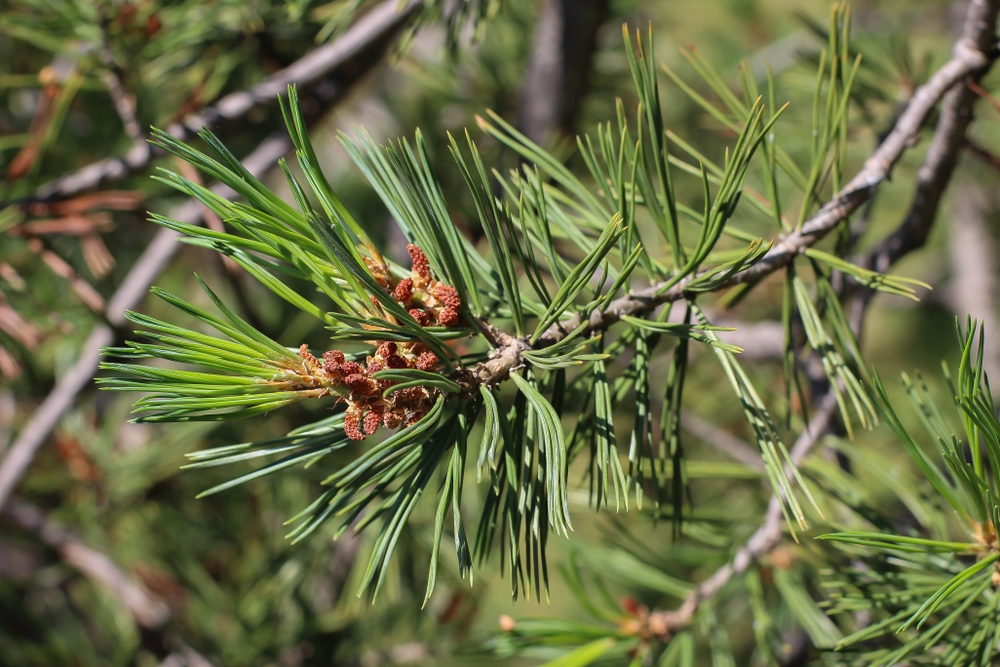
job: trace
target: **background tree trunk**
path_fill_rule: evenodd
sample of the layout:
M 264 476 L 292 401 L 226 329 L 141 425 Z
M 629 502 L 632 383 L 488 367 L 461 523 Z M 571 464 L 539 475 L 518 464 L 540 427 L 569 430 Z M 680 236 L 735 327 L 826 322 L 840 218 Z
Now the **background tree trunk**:
M 597 34 L 607 14 L 608 0 L 547 0 L 542 8 L 535 31 L 534 42 L 524 80 L 519 111 L 520 128 L 529 138 L 538 143 L 552 135 L 559 136 L 572 135 L 579 105 L 586 91 Z

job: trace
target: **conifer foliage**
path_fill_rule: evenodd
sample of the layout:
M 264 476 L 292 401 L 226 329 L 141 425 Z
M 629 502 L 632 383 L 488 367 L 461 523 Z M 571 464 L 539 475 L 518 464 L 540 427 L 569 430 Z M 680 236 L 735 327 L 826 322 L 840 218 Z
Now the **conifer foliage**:
M 955 404 L 947 415 L 922 378 L 903 375 L 903 389 L 927 435 L 921 443 L 857 340 L 865 310 L 876 293 L 916 300 L 929 284 L 888 273 L 898 247 L 925 242 L 893 238 L 863 254 L 850 217 L 870 200 L 929 118 L 940 123 L 925 168 L 964 109 L 958 96 L 988 72 L 998 3 L 974 0 L 964 41 L 949 64 L 923 80 L 857 176 L 849 173 L 857 113 L 878 90 L 851 40 L 851 10 L 836 3 L 826 25 L 811 27 L 826 43 L 817 56 L 807 127 L 795 127 L 776 77 L 742 62 L 735 89 L 696 49 L 680 50 L 698 82 L 656 62 L 653 30 L 622 26 L 622 52 L 630 74 L 633 102 L 616 101 L 613 116 L 576 140 L 571 161 L 564 146 L 549 150 L 522 133 L 507 115 L 483 109 L 471 129 L 433 138 L 420 132 L 380 144 L 364 127 L 338 134 L 339 143 L 400 231 L 394 235 L 352 210 L 324 172 L 308 130 L 306 97 L 292 84 L 278 100 L 292 153 L 277 161 L 288 197 L 265 184 L 207 127 L 189 142 L 154 127 L 150 142 L 186 168 L 158 168 L 154 178 L 202 206 L 223 225 L 202 226 L 153 211 L 150 221 L 223 258 L 324 331 L 308 340 L 274 338 L 200 276 L 198 300 L 152 288 L 177 318 L 128 311 L 135 339 L 103 350 L 101 389 L 137 393 L 132 420 L 139 423 L 268 420 L 295 402 L 317 402 L 322 418 L 273 438 L 188 452 L 188 476 L 239 463 L 241 471 L 201 492 L 208 497 L 267 476 L 321 475 L 322 479 L 286 522 L 293 547 L 324 529 L 337 540 L 361 533 L 368 548 L 352 574 L 358 595 L 377 602 L 423 508 L 433 517 L 426 576 L 420 582 L 426 607 L 453 545 L 458 574 L 472 583 L 475 570 L 497 562 L 516 598 L 548 599 L 556 568 L 590 622 L 501 618 L 500 630 L 481 647 L 497 656 L 543 655 L 553 667 L 579 667 L 603 661 L 669 667 L 737 664 L 730 618 L 752 618 L 752 665 L 792 664 L 787 629 L 805 636 L 817 665 L 996 664 L 1000 648 L 1000 423 L 985 370 L 986 332 L 972 317 L 956 325 L 960 362 L 940 380 Z M 730 404 L 752 446 L 741 464 L 691 459 L 686 447 L 692 379 L 706 368 L 719 379 L 711 399 Z M 744 361 L 721 312 L 770 291 L 780 295 L 780 390 Z M 478 36 L 502 5 L 488 0 L 419 3 L 409 28 L 440 22 L 453 57 L 467 27 Z M 715 161 L 669 128 L 660 87 L 666 80 L 711 121 L 725 145 Z M 698 504 L 696 487 L 744 479 L 771 499 L 763 517 Z M 888 454 L 859 445 L 876 426 L 888 429 L 919 472 L 904 479 L 886 473 Z M 353 0 L 321 10 L 318 40 L 333 39 L 366 3 Z M 584 511 L 599 512 L 612 537 L 600 545 L 573 538 L 574 522 Z M 905 523 L 882 505 L 864 477 L 875 477 L 909 513 Z M 632 533 L 642 521 L 666 528 L 662 555 Z M 679 194 L 680 178 L 698 184 L 699 206 Z M 608 579 L 639 592 L 616 601 L 608 592 Z M 570 555 L 557 565 L 550 557 L 554 536 Z M 202 178 L 232 189 L 233 199 L 203 185 Z M 693 576 L 705 562 L 719 567 L 709 577 Z M 806 456 L 820 442 L 831 457 Z
M 617 191 L 600 198 L 550 156 L 494 113 L 481 127 L 535 164 L 500 181 L 510 198 L 498 199 L 472 136 L 451 140 L 451 152 L 468 186 L 493 254 L 494 266 L 481 257 L 451 222 L 446 199 L 430 167 L 422 137 L 379 147 L 368 137 L 341 139 L 409 238 L 410 271 L 392 265 L 338 198 L 318 166 L 294 88 L 284 112 L 302 177 L 280 163 L 296 202 L 293 208 L 251 176 L 208 130 L 201 133 L 214 158 L 157 131 L 156 144 L 238 191 L 248 203 L 232 205 L 180 175 L 165 171 L 159 178 L 201 201 L 224 220 L 232 231 L 216 232 L 154 216 L 154 220 L 222 252 L 287 301 L 325 322 L 334 342 L 366 346 L 356 353 L 335 348 L 315 354 L 304 343 L 286 347 L 254 330 L 205 287 L 222 318 L 171 295 L 160 296 L 217 330 L 221 339 L 129 313 L 149 342 L 107 352 L 126 359 L 156 357 L 202 368 L 189 370 L 107 362 L 102 367 L 127 375 L 99 380 L 106 389 L 147 391 L 136 405 L 141 421 L 213 420 L 258 415 L 297 400 L 332 396 L 345 405 L 342 430 L 305 446 L 295 440 L 225 455 L 232 460 L 281 452 L 285 456 L 247 478 L 305 463 L 313 465 L 347 438 L 360 441 L 383 425 L 397 431 L 327 480 L 328 489 L 296 518 L 295 538 L 305 537 L 327 519 L 340 519 L 343 530 L 381 523 L 366 582 L 376 593 L 401 529 L 441 465 L 447 472 L 436 521 L 439 535 L 450 507 L 460 567 L 471 571 L 472 555 L 460 509 L 469 438 L 481 414 L 486 421 L 477 463 L 490 480 L 489 495 L 475 534 L 475 555 L 484 559 L 498 538 L 510 567 L 514 594 L 529 586 L 549 588 L 545 548 L 550 530 L 565 535 L 572 529 L 567 471 L 570 458 L 588 449 L 595 503 L 627 508 L 631 488 L 642 503 L 644 475 L 652 481 L 654 504 L 670 496 L 678 522 L 684 497 L 680 443 L 658 446 L 639 422 L 625 473 L 614 430 L 611 398 L 629 378 L 608 378 L 605 363 L 611 353 L 667 339 L 677 340 L 672 381 L 678 410 L 689 342 L 710 346 L 733 375 L 735 391 L 750 397 L 754 392 L 735 358 L 740 349 L 722 342 L 693 299 L 688 297 L 682 323 L 669 322 L 672 288 L 683 282 L 685 298 L 717 287 L 764 257 L 768 244 L 754 237 L 731 259 L 705 265 L 736 210 L 747 169 L 784 109 L 768 114 L 759 96 L 733 108 L 742 118 L 731 156 L 713 180 L 701 162 L 707 204 L 695 248 L 683 248 L 659 103 L 655 67 L 637 32 L 635 45 L 625 33 L 647 139 L 631 133 L 623 109 L 615 132 L 601 130 L 605 153 L 587 152 L 594 176 L 606 175 Z M 789 458 L 766 407 L 758 402 L 746 412 L 756 430 L 773 481 L 786 491 L 788 515 L 805 527 L 804 514 L 781 466 Z M 621 317 L 625 330 L 605 341 L 610 322 L 591 327 L 592 313 L 617 315 L 613 299 L 629 291 L 638 269 L 653 298 Z M 669 267 L 647 251 L 633 224 L 639 202 L 651 210 L 671 254 Z M 580 419 L 570 442 L 561 423 L 568 391 L 587 394 L 594 420 Z M 320 302 L 289 287 L 280 274 L 310 281 L 324 298 Z M 519 392 L 509 408 L 496 389 L 508 378 Z M 433 590 L 436 553 L 426 594 Z M 573 254 L 562 250 L 556 239 L 565 239 Z

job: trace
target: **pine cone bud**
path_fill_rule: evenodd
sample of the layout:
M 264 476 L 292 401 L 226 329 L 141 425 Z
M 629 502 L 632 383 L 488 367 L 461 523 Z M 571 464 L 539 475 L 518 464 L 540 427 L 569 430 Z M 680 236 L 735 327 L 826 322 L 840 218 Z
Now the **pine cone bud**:
M 349 412 L 345 415 L 344 424 L 345 433 L 351 440 L 362 440 L 366 437 L 360 428 L 360 419 L 357 413 L 353 412 Z
M 346 361 L 343 353 L 338 350 L 332 350 L 324 353 L 323 356 L 324 361 L 323 366 L 324 371 L 330 375 L 339 375 L 340 373 L 341 365 Z
M 394 369 L 409 368 L 409 364 L 406 359 L 398 355 L 395 354 L 386 358 L 386 363 L 388 367 Z
M 408 387 L 395 392 L 397 404 L 402 403 L 406 403 L 417 404 L 423 401 L 426 396 L 425 390 L 421 387 Z
M 408 244 L 407 250 L 411 258 L 411 262 L 412 272 L 422 278 L 430 278 L 430 269 L 428 260 L 421 248 L 413 244 Z
M 432 291 L 433 296 L 443 303 L 444 305 L 457 311 L 461 305 L 461 300 L 456 289 L 452 286 L 441 283 L 438 283 L 433 286 Z
M 402 423 L 403 417 L 394 412 L 390 411 L 385 413 L 383 420 L 385 427 L 391 429 L 397 429 Z
M 356 374 L 361 372 L 362 368 L 357 362 L 351 361 L 347 361 L 340 364 L 340 371 L 343 375 L 347 376 Z
M 382 420 L 381 414 L 373 410 L 365 415 L 363 422 L 364 432 L 369 435 L 374 434 L 378 428 Z
M 299 353 L 299 357 L 308 363 L 317 363 L 315 356 L 310 352 L 307 343 L 300 344 Z
M 394 291 L 394 297 L 397 301 L 405 303 L 409 302 L 413 295 L 413 280 L 410 278 L 404 278 L 397 285 Z
M 376 391 L 376 383 L 371 379 L 360 373 L 356 373 L 346 377 L 344 381 L 351 390 L 352 394 L 357 394 L 363 396 L 370 396 Z
M 421 326 L 425 327 L 429 325 L 431 319 L 430 314 L 422 310 L 414 308 L 408 311 L 411 317 L 413 317 Z
M 420 354 L 416 362 L 417 369 L 424 371 L 433 371 L 436 369 L 439 359 L 435 353 L 427 351 Z
M 439 322 L 442 326 L 449 327 L 457 325 L 459 321 L 459 316 L 457 311 L 450 307 L 445 307 L 440 313 L 438 317 Z

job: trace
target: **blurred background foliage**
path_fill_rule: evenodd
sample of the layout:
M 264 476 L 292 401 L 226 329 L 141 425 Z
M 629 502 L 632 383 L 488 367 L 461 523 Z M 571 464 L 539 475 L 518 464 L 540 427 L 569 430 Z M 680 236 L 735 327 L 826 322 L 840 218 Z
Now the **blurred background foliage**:
M 758 524 L 769 498 L 757 474 L 745 466 L 733 478 L 694 480 L 697 519 L 679 542 L 666 524 L 650 524 L 648 516 L 589 513 L 582 498 L 571 541 L 553 540 L 551 561 L 562 564 L 564 576 L 553 576 L 551 601 L 512 601 L 495 563 L 480 569 L 471 590 L 446 556 L 431 603 L 420 609 L 430 550 L 432 505 L 422 506 L 392 564 L 391 579 L 375 604 L 358 597 L 354 556 L 368 537 L 331 541 L 329 529 L 291 547 L 282 522 L 308 503 L 324 469 L 266 478 L 200 501 L 194 495 L 232 476 L 209 469 L 181 472 L 188 451 L 277 436 L 323 415 L 324 407 L 299 403 L 272 416 L 216 425 L 137 425 L 127 423 L 130 398 L 86 388 L 59 424 L 17 488 L 16 501 L 41 510 L 49 528 L 64 526 L 91 552 L 82 556 L 49 532 L 8 518 L 0 524 L 0 665 L 300 665 L 482 662 L 489 650 L 513 664 L 531 664 L 557 653 L 498 632 L 500 616 L 592 622 L 571 589 L 583 585 L 623 619 L 622 594 L 649 608 L 674 608 L 695 580 L 714 571 Z M 105 304 L 156 232 L 144 211 L 166 212 L 184 202 L 141 169 L 88 197 L 81 194 L 61 206 L 32 199 L 42 185 L 99 159 L 126 154 L 138 135 L 115 109 L 114 86 L 133 97 L 137 128 L 169 125 L 292 64 L 319 44 L 339 39 L 353 15 L 369 5 L 350 1 L 211 0 L 0 0 L 0 201 L 15 204 L 0 215 L 0 453 L 71 364 L 92 328 L 103 322 Z M 313 135 L 325 171 L 352 212 L 400 259 L 406 245 L 336 139 L 336 130 L 363 125 L 382 142 L 422 128 L 445 192 L 466 192 L 459 174 L 447 158 L 446 133 L 469 129 L 479 139 L 474 117 L 490 108 L 509 120 L 525 122 L 531 57 L 547 2 L 504 0 L 500 3 L 467 3 L 458 19 L 427 11 L 412 32 L 314 124 Z M 635 106 L 619 26 L 653 24 L 657 58 L 690 82 L 697 80 L 678 48 L 693 48 L 736 87 L 736 68 L 745 57 L 758 77 L 769 62 L 782 100 L 793 103 L 782 121 L 785 149 L 801 163 L 808 163 L 811 99 L 827 4 L 802 0 L 612 0 L 600 9 L 592 56 L 576 64 L 586 85 L 537 138 L 584 172 L 568 132 L 593 132 L 597 123 L 614 117 L 616 96 Z M 940 360 L 957 358 L 952 317 L 969 311 L 958 290 L 962 267 L 952 248 L 951 218 L 971 201 L 982 203 L 984 250 L 995 240 L 997 171 L 989 155 L 1000 148 L 1000 117 L 987 107 L 972 128 L 976 154 L 965 154 L 930 241 L 896 270 L 935 286 L 919 303 L 878 295 L 861 336 L 865 354 L 886 379 L 916 368 L 937 379 Z M 865 56 L 855 98 L 846 173 L 856 172 L 909 93 L 947 57 L 963 18 L 962 4 L 933 0 L 859 0 L 854 3 L 854 48 Z M 191 277 L 195 271 L 264 332 L 287 345 L 323 346 L 324 330 L 206 249 L 186 246 L 155 283 L 198 304 L 206 300 Z M 836 643 L 838 631 L 814 606 L 816 572 L 825 562 L 817 547 L 807 540 L 785 545 L 764 561 L 757 576 L 762 595 L 788 595 L 787 614 L 772 618 L 783 651 L 795 642 Z M 668 128 L 715 161 L 733 135 L 664 76 L 661 87 Z M 717 391 L 722 374 L 711 364 L 693 364 L 686 397 L 690 412 L 739 437 L 748 436 L 738 403 Z M 923 146 L 907 154 L 874 203 L 861 247 L 887 234 L 905 211 Z M 751 664 L 757 628 L 747 603 L 720 607 L 706 635 L 725 627 L 736 664 Z M 237 155 L 245 155 L 281 124 L 273 105 L 260 106 L 218 130 Z M 914 468 L 883 427 L 855 441 L 898 479 L 910 480 Z M 782 317 L 779 280 L 723 316 L 765 326 Z M 95 554 L 104 554 L 148 595 L 130 604 L 93 572 Z M 860 470 L 872 506 L 903 515 L 898 488 Z M 776 400 L 784 394 L 780 356 L 772 355 L 750 369 L 756 382 Z M 686 434 L 690 459 L 725 460 L 703 431 Z M 484 160 L 502 172 L 517 165 L 517 157 L 483 137 Z M 675 183 L 681 202 L 700 209 L 701 184 L 682 174 Z M 150 298 L 140 308 L 156 318 L 176 317 Z M 794 630 L 798 613 L 812 614 L 805 638 Z M 467 201 L 452 213 L 461 226 L 473 211 Z M 666 360 L 656 359 L 651 375 L 654 379 L 666 377 Z M 932 380 L 931 393 L 947 399 L 947 385 Z M 820 452 L 807 471 L 830 464 Z M 268 184 L 283 192 L 280 175 L 270 174 Z M 482 17 L 478 29 L 466 28 L 469 17 Z

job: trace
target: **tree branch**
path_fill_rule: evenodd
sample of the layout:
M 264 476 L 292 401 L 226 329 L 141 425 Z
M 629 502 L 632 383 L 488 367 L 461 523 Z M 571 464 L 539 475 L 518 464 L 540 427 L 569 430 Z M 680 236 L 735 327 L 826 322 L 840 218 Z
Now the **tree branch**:
M 114 57 L 109 48 L 105 47 L 101 51 L 101 60 L 107 68 L 103 75 L 104 82 L 116 111 L 121 121 L 126 135 L 135 142 L 144 142 L 141 128 L 136 115 L 136 100 L 134 94 L 125 88 L 121 69 L 116 62 Z
M 744 351 L 741 355 L 741 359 L 748 360 L 781 360 L 784 353 L 784 330 L 781 321 L 764 321 L 750 322 L 732 319 L 722 316 L 717 318 L 708 313 L 709 320 L 716 326 L 734 328 L 736 331 L 721 332 L 717 334 L 721 341 L 741 347 Z
M 380 54 L 396 34 L 423 5 L 423 0 L 412 0 L 403 7 L 398 0 L 385 0 L 359 20 L 339 38 L 310 52 L 301 59 L 248 90 L 232 93 L 179 122 L 166 127 L 167 132 L 182 141 L 191 140 L 202 127 L 212 127 L 241 118 L 255 107 L 274 104 L 277 97 L 286 95 L 288 85 L 295 84 L 304 89 L 314 88 L 323 97 L 339 98 L 345 90 L 371 67 L 348 66 L 375 48 Z M 125 178 L 144 168 L 163 151 L 151 145 L 141 135 L 124 156 L 102 159 L 42 186 L 36 194 L 37 201 L 69 197 L 97 187 L 104 183 Z M 322 85 L 331 82 L 333 87 Z
M 917 234 L 932 222 L 938 201 L 954 167 L 955 153 L 964 142 L 964 134 L 971 117 L 971 98 L 976 97 L 965 85 L 957 85 L 968 77 L 981 78 L 997 57 L 994 31 L 999 0 L 973 0 L 970 5 L 963 35 L 955 45 L 952 58 L 914 93 L 892 129 L 860 170 L 835 198 L 825 205 L 797 230 L 783 235 L 762 260 L 733 276 L 717 289 L 721 290 L 743 283 L 755 283 L 788 264 L 821 239 L 873 197 L 918 133 L 928 116 L 947 93 L 947 104 L 928 153 L 928 161 L 933 161 L 933 167 L 922 168 L 911 215 L 894 236 L 901 239 L 907 234 Z M 686 288 L 697 276 L 692 274 L 667 290 L 662 282 L 613 300 L 604 308 L 590 312 L 588 331 L 605 330 L 627 315 L 642 315 L 662 305 L 687 298 Z M 500 381 L 521 363 L 521 352 L 530 348 L 526 339 L 511 339 L 504 348 L 495 350 L 492 360 L 476 368 L 475 375 L 479 382 L 490 384 Z M 578 314 L 568 321 L 555 324 L 537 340 L 535 348 L 547 347 L 557 342 L 582 322 Z M 888 257 L 900 257 L 894 249 Z M 928 215 L 921 207 L 931 208 Z
M 758 449 L 751 446 L 725 429 L 714 425 L 688 410 L 681 410 L 681 422 L 682 428 L 698 439 L 710 445 L 719 451 L 757 471 L 764 472 L 765 468 L 763 459 Z
M 736 553 L 732 559 L 691 592 L 679 609 L 665 613 L 666 628 L 673 632 L 688 626 L 701 603 L 715 595 L 734 577 L 746 571 L 758 558 L 772 550 L 780 541 L 783 535 L 783 517 L 780 496 L 776 493 L 770 498 L 764 523 Z M 794 465 L 798 465 L 827 431 L 838 408 L 834 392 L 828 391 L 821 401 L 807 428 L 796 441 L 791 451 L 791 458 Z M 787 471 L 789 479 L 793 479 L 790 467 Z
M 980 159 L 997 172 L 1000 172 L 1000 157 L 988 150 L 978 143 L 972 140 L 967 138 L 967 151 Z
M 16 501 L 2 511 L 2 515 L 16 525 L 38 536 L 43 543 L 56 550 L 64 562 L 105 588 L 128 608 L 139 625 L 145 628 L 156 628 L 161 626 L 169 619 L 171 612 L 166 603 L 135 578 L 122 570 L 106 555 L 90 547 L 72 532 L 49 520 L 39 508 L 23 501 Z
M 918 173 L 916 189 L 907 216 L 897 230 L 869 253 L 862 265 L 882 272 L 906 254 L 924 245 L 934 221 L 942 196 L 950 181 L 960 153 L 966 142 L 966 132 L 973 118 L 972 107 L 978 96 L 964 83 L 956 86 L 946 94 L 938 126 L 924 162 Z M 969 73 L 973 81 L 977 81 L 985 74 L 987 67 L 983 66 Z
M 975 95 L 963 82 L 955 80 L 953 89 L 947 93 L 937 128 L 926 158 L 918 175 L 918 183 L 909 214 L 898 230 L 870 256 L 879 260 L 878 270 L 883 271 L 907 252 L 923 244 L 936 213 L 937 206 L 954 170 L 958 152 L 965 143 L 965 132 L 972 118 L 971 105 Z M 662 612 L 665 625 L 671 633 L 688 626 L 701 603 L 715 595 L 734 577 L 746 571 L 753 562 L 776 547 L 783 537 L 781 498 L 776 492 L 770 499 L 765 521 L 730 561 L 697 587 L 676 611 Z M 984 48 L 992 42 L 999 4 L 996 0 L 979 0 L 970 5 L 963 36 L 955 47 L 956 59 L 970 47 Z M 798 465 L 832 424 L 837 408 L 835 392 L 827 390 L 806 431 L 798 438 L 791 451 L 792 464 Z M 860 331 L 866 307 L 870 302 L 871 291 L 867 291 L 856 300 L 851 316 L 851 325 L 857 335 Z M 968 72 L 975 77 L 983 76 L 988 62 Z M 909 115 L 913 101 L 901 117 L 901 121 Z M 914 100 L 921 96 L 922 89 L 915 93 Z M 886 141 L 900 128 L 898 124 Z

